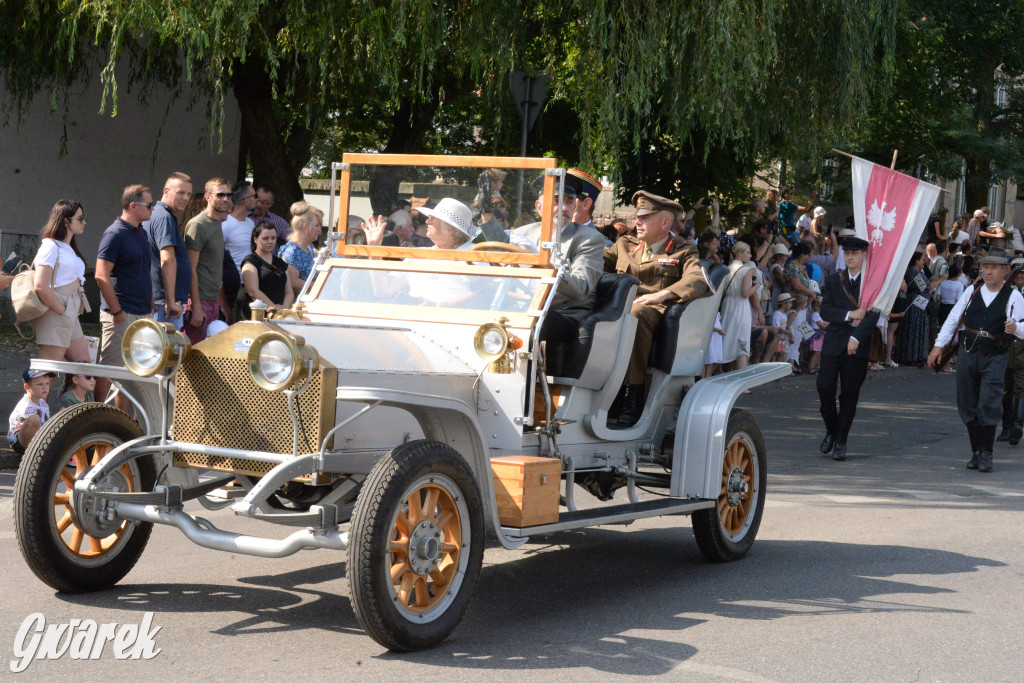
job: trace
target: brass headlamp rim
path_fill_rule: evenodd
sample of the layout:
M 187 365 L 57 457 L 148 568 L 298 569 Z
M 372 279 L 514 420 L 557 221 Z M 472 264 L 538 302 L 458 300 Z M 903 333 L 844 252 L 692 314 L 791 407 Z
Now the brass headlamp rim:
M 475 333 L 473 345 L 476 352 L 483 359 L 490 362 L 502 357 L 508 349 L 509 343 L 509 338 L 507 330 L 500 324 L 492 322 L 482 324 Z M 496 353 L 489 353 L 484 350 L 483 345 L 483 338 L 490 330 L 496 330 L 502 335 L 503 343 L 500 352 Z
M 254 339 L 247 353 L 247 363 L 251 377 L 256 384 L 266 390 L 276 392 L 283 391 L 302 380 L 307 360 L 315 360 L 318 356 L 316 350 L 306 345 L 303 337 L 296 337 L 280 330 L 271 330 L 261 334 Z M 287 346 L 292 359 L 291 369 L 286 379 L 281 382 L 270 382 L 260 374 L 258 360 L 260 350 L 268 343 L 275 340 L 283 342 Z
M 142 318 L 130 324 L 123 335 L 121 343 L 121 353 L 124 364 L 133 374 L 143 377 L 152 377 L 178 359 L 179 355 L 182 361 L 186 358 L 191 349 L 191 343 L 187 336 L 175 328 L 172 323 L 158 322 L 149 318 Z M 159 362 L 150 368 L 143 367 L 137 364 L 131 354 L 131 340 L 143 328 L 148 328 L 155 329 L 160 336 L 162 352 Z M 176 346 L 181 348 L 180 353 L 175 353 Z

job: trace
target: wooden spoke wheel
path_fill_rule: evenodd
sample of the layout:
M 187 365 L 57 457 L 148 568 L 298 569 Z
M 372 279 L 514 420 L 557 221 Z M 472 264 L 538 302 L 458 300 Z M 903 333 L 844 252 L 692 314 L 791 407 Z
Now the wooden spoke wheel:
M 700 550 L 712 561 L 728 561 L 744 556 L 753 544 L 762 517 L 767 478 L 766 456 L 762 435 L 752 415 L 735 409 L 729 417 L 725 452 L 722 459 L 720 480 L 721 484 L 715 507 L 696 512 L 693 516 L 693 529 Z
M 423 482 L 415 487 L 395 516 L 389 548 L 389 569 L 394 597 L 401 608 L 418 615 L 428 613 L 451 595 L 454 587 L 453 578 L 459 578 L 464 540 L 463 533 L 463 520 L 466 516 L 454 499 L 453 494 L 442 478 L 428 475 Z
M 85 403 L 62 410 L 42 426 L 25 454 L 15 485 L 15 514 L 17 538 L 23 557 L 38 578 L 59 591 L 78 592 L 104 589 L 114 585 L 132 569 L 148 542 L 152 525 L 96 515 L 100 501 L 93 496 L 74 493 L 74 484 L 116 446 L 142 435 L 139 426 L 122 412 L 99 403 Z M 130 461 L 106 477 L 100 485 L 123 492 L 150 491 L 155 478 L 152 461 L 149 457 Z
M 478 487 L 469 466 L 458 453 L 443 443 L 417 440 L 395 448 L 376 465 L 361 490 L 352 518 L 347 570 L 354 610 L 360 623 L 371 637 L 393 651 L 410 651 L 438 645 L 453 631 L 467 608 L 482 564 L 483 539 L 483 516 Z

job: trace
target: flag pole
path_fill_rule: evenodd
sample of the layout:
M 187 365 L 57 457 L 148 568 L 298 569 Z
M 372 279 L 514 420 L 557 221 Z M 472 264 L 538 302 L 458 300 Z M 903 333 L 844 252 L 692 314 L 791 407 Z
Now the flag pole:
M 856 157 L 851 154 L 835 148 L 831 148 L 832 152 L 846 157 L 852 159 Z M 893 161 L 892 160 L 891 170 L 894 170 L 898 150 L 894 150 Z M 939 186 L 939 190 L 943 193 L 952 194 L 950 190 L 940 187 Z
M 891 164 L 890 169 L 891 170 L 895 170 L 895 166 L 897 159 L 898 153 L 898 149 L 894 150 Z

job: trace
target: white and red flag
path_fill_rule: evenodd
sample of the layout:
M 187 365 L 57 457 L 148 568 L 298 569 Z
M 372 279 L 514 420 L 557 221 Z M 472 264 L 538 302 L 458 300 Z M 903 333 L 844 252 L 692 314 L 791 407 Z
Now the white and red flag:
M 860 295 L 860 308 L 875 309 L 886 315 L 891 309 L 897 296 L 900 284 L 940 191 L 938 187 L 857 157 L 852 157 L 853 206 L 857 236 L 869 242 Z

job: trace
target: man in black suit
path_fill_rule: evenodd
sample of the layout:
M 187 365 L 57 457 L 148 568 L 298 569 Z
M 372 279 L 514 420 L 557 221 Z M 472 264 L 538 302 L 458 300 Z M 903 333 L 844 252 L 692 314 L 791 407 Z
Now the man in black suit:
M 842 243 L 847 269 L 826 277 L 822 289 L 821 317 L 828 324 L 822 346 L 821 361 L 816 383 L 821 404 L 820 409 L 827 432 L 819 448 L 823 454 L 831 453 L 834 460 L 845 460 L 848 436 L 856 411 L 860 390 L 867 373 L 870 336 L 878 321 L 878 312 L 866 312 L 858 305 L 863 277 L 862 269 L 868 243 L 858 237 L 849 237 Z M 837 386 L 839 390 L 838 411 L 836 403 Z

